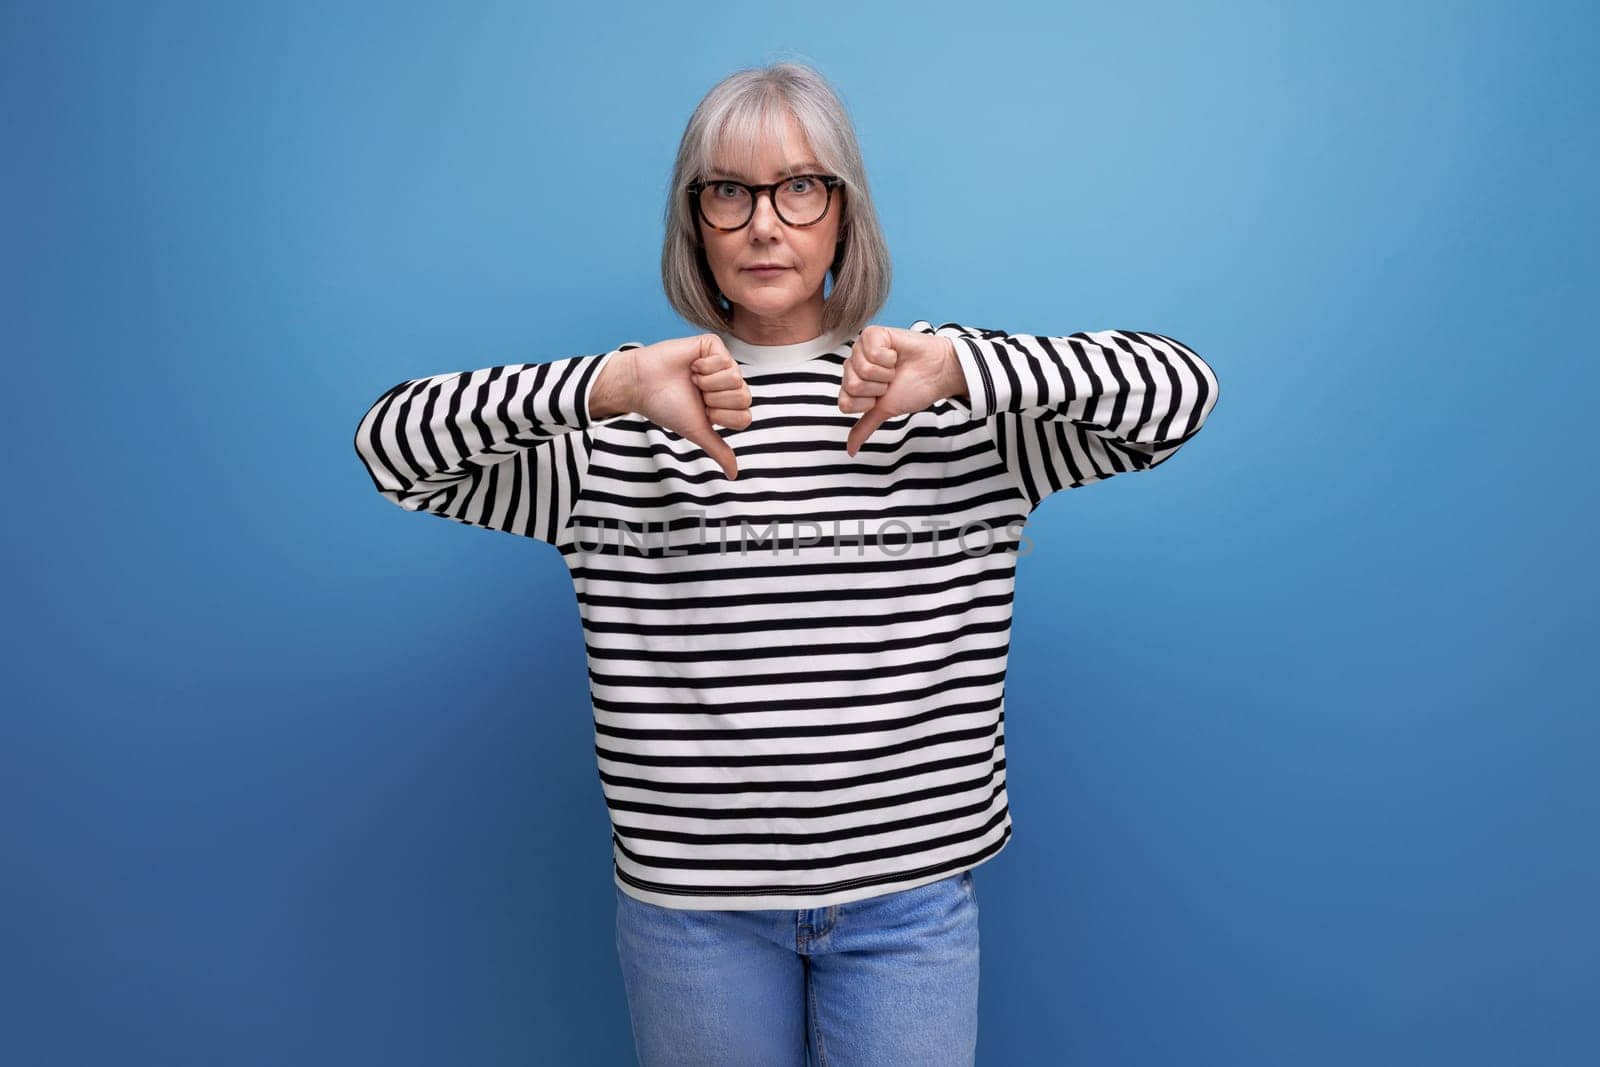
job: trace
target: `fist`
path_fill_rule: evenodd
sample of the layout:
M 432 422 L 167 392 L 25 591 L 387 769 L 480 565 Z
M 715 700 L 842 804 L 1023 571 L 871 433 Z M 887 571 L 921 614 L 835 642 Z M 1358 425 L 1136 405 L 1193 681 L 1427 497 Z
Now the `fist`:
M 864 442 L 886 419 L 927 409 L 938 399 L 956 394 L 964 381 L 951 338 L 890 327 L 873 325 L 863 328 L 844 366 L 839 402 L 841 412 L 863 414 L 847 434 L 846 451 L 853 458 Z
M 751 423 L 751 394 L 738 365 L 715 332 L 664 341 L 631 352 L 633 376 L 630 409 L 701 447 L 732 480 L 737 476 L 737 461 L 731 448 L 715 430 L 713 424 L 734 429 L 747 428 Z

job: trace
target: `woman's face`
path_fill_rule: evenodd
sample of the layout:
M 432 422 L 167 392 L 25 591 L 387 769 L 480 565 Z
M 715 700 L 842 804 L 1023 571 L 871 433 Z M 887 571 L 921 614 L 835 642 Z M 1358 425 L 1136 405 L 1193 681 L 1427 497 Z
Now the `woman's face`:
M 753 344 L 789 344 L 810 340 L 821 333 L 824 282 L 838 245 L 845 189 L 836 186 L 826 213 L 819 222 L 803 227 L 790 227 L 776 215 L 771 199 L 765 194 L 756 197 L 754 216 L 744 228 L 727 232 L 707 226 L 697 213 L 696 220 L 712 275 L 733 307 L 732 334 Z M 756 175 L 715 168 L 703 176 L 707 179 L 732 178 L 755 184 L 782 181 L 789 173 L 827 173 L 814 158 L 791 115 L 786 115 L 786 144 L 763 144 L 758 154 Z M 751 266 L 775 262 L 784 269 L 764 274 L 752 272 Z

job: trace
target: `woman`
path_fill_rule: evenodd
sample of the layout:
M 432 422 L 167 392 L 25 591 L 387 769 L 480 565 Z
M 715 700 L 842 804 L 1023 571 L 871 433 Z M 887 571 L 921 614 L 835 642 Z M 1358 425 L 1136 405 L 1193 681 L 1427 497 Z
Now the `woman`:
M 1163 463 L 1199 430 L 1218 398 L 1215 374 L 1192 350 L 1164 335 L 1126 330 L 1039 337 L 919 320 L 906 330 L 866 324 L 887 299 L 891 270 L 852 126 L 838 98 L 815 70 L 788 62 L 729 76 L 698 105 L 681 140 L 667 208 L 663 276 L 669 302 L 704 333 L 601 353 L 404 381 L 383 394 L 362 419 L 354 444 L 381 494 L 404 508 L 543 540 L 557 547 L 571 571 L 586 637 L 599 771 L 612 822 L 618 948 L 639 1056 L 643 1064 L 804 1064 L 858 1064 L 972 1064 L 977 1040 L 978 912 L 971 871 L 1007 844 L 1003 697 L 1016 554 L 1023 520 L 1051 492 Z

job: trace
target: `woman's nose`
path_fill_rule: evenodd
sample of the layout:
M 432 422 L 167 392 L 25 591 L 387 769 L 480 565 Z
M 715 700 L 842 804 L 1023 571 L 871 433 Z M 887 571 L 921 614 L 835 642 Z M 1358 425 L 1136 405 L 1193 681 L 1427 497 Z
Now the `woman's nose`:
M 759 233 L 770 233 L 776 231 L 782 223 L 769 196 L 763 195 L 756 199 L 755 211 L 750 224 L 753 230 Z

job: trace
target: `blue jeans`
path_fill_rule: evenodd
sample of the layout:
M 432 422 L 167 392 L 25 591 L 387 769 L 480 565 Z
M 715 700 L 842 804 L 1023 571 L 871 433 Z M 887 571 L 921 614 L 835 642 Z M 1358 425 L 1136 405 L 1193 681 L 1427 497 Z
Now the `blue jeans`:
M 668 908 L 638 900 L 617 887 L 616 940 L 637 1051 L 641 1067 L 806 1067 L 970 1066 L 975 1062 L 979 973 L 978 908 L 970 870 L 911 889 L 822 908 L 802 910 L 692 910 Z

